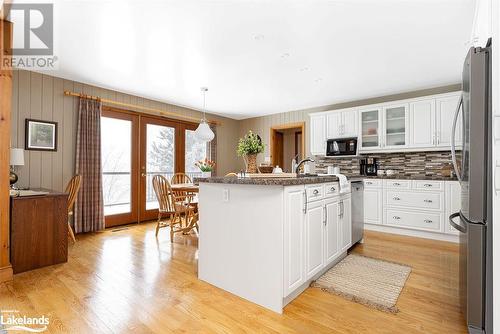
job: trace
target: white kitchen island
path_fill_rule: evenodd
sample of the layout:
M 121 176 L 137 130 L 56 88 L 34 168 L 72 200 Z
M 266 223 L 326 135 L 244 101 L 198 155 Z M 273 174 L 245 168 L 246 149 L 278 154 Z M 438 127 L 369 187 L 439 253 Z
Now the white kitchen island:
M 199 207 L 200 217 L 198 275 L 199 279 L 281 314 L 283 307 L 308 287 L 310 283 L 343 258 L 351 244 L 351 191 L 339 195 L 339 187 L 335 177 L 305 177 L 285 179 L 211 178 L 200 181 Z

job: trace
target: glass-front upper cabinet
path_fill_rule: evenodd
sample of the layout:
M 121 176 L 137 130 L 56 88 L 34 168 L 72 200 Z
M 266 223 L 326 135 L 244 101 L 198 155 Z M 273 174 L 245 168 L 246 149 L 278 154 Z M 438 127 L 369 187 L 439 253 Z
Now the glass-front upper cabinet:
M 400 105 L 396 105 L 388 106 L 384 108 L 384 137 L 385 137 L 382 141 L 382 147 L 387 148 L 399 147 L 408 145 L 409 134 L 408 127 L 408 104 L 402 104 Z
M 362 150 L 367 150 L 379 148 L 381 147 L 381 131 L 380 131 L 382 123 L 381 120 L 381 116 L 382 110 L 378 108 L 360 110 L 361 135 L 360 138 L 361 139 L 360 148 Z

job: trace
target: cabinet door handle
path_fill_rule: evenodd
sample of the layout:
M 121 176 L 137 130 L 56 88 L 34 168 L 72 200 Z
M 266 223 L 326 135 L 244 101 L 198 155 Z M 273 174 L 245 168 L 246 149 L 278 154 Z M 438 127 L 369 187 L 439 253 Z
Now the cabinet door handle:
M 398 216 L 393 216 L 393 219 L 398 220 L 402 219 Z
M 317 195 L 319 192 L 319 190 L 315 189 L 313 192 L 314 195 Z
M 402 185 L 401 184 L 396 182 L 397 183 L 393 183 L 393 185 L 398 186 Z
M 424 184 L 424 187 L 431 187 L 434 185 L 430 184 Z
M 304 189 L 303 194 L 304 203 L 303 212 L 304 214 L 307 213 L 307 191 L 305 190 Z
M 366 182 L 367 185 L 372 185 L 374 183 L 370 182 Z
M 401 199 L 398 197 L 393 197 L 393 200 L 399 201 Z
M 428 203 L 432 203 L 434 201 L 427 199 L 425 199 L 424 202 Z
M 440 132 L 438 132 L 440 131 L 436 132 L 436 144 L 439 145 L 440 145 Z
M 425 219 L 424 222 L 427 223 L 431 223 L 434 221 L 427 219 Z
M 323 207 L 324 211 L 324 222 L 323 222 L 326 227 L 327 221 L 327 210 L 326 205 Z
M 330 190 L 333 192 L 336 190 L 335 187 L 331 187 Z

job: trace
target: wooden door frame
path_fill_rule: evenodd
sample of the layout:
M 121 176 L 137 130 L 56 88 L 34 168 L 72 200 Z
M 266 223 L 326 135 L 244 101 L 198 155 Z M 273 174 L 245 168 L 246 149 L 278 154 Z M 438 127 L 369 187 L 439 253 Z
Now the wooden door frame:
M 271 162 L 274 167 L 275 163 L 275 157 L 273 157 L 273 153 L 275 137 L 275 133 L 281 131 L 291 129 L 296 129 L 300 128 L 302 133 L 301 148 L 301 153 L 302 157 L 305 157 L 305 122 L 294 122 L 296 123 L 291 123 L 280 125 L 271 126 L 270 131 L 270 154 Z
M 134 139 L 139 138 L 139 126 L 140 124 L 138 115 L 109 110 L 103 108 L 101 115 L 102 117 L 106 117 L 130 121 L 131 123 L 131 202 L 131 209 L 130 213 L 118 214 L 105 217 L 105 227 L 108 228 L 131 223 L 138 222 L 139 216 L 138 204 L 140 199 L 139 194 L 139 162 L 140 150 L 139 143 Z
M 13 276 L 12 267 L 10 263 L 10 196 L 9 192 L 10 184 L 9 172 L 11 120 L 12 86 L 12 68 L 0 68 L 0 75 L 0 154 L 0 250 L 0 283 L 6 281 L 11 280 Z M 7 14 L 7 10 L 3 11 L 5 6 L 0 6 L 1 19 L 0 17 L 0 64 L 4 63 L 4 57 L 12 54 L 12 23 L 3 19 Z

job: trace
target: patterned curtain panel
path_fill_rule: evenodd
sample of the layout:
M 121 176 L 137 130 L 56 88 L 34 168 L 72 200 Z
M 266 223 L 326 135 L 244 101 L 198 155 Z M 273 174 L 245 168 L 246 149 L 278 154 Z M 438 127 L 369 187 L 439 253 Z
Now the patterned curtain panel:
M 76 233 L 100 231 L 104 229 L 103 208 L 102 180 L 101 167 L 101 102 L 95 100 L 80 98 L 77 134 L 76 167 L 76 174 L 82 175 L 82 181 L 80 191 L 75 206 L 75 224 L 74 228 Z
M 207 158 L 212 161 L 217 162 L 217 130 L 216 125 L 213 124 L 209 124 L 210 128 L 213 132 L 215 136 L 213 140 L 209 142 L 207 142 Z M 212 174 L 213 176 L 217 175 L 217 166 L 216 164 L 214 170 Z

